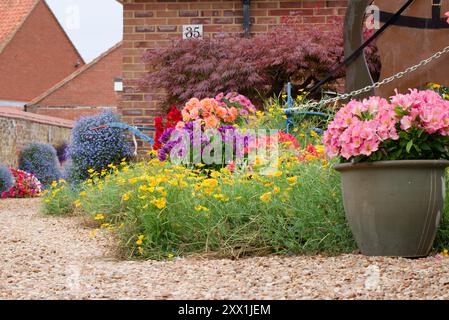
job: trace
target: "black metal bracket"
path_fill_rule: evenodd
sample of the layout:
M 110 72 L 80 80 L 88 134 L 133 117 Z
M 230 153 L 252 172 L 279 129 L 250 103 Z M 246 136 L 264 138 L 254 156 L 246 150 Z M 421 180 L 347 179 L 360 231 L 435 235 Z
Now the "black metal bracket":
M 250 14 L 250 0 L 242 0 L 243 4 L 243 22 L 244 36 L 246 37 L 250 37 L 250 29 L 251 25 Z

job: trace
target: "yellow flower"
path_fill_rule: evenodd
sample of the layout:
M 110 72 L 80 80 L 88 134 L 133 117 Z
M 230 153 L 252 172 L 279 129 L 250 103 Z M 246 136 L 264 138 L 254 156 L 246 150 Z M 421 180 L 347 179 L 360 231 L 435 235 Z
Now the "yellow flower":
M 264 193 L 261 197 L 260 195 L 260 200 L 262 200 L 264 202 L 269 202 L 271 200 L 272 194 L 271 192 L 266 192 L 268 193 Z
M 296 176 L 291 176 L 293 177 L 288 177 L 286 180 L 291 183 L 293 184 L 298 182 L 297 181 L 298 177 Z
M 73 203 L 75 206 L 77 208 L 81 206 L 81 201 L 78 199 L 73 202 Z
M 143 241 L 145 237 L 143 236 L 145 235 L 140 235 L 139 234 L 138 239 L 136 242 L 137 245 L 139 246 L 143 244 Z
M 159 209 L 164 209 L 166 207 L 167 203 L 166 199 L 164 198 L 158 198 L 160 199 L 155 199 L 151 201 L 151 205 L 152 204 L 155 206 Z
M 51 185 L 53 187 L 57 187 L 58 183 L 57 181 L 53 181 Z
M 216 171 L 212 171 L 210 175 L 212 178 L 216 178 L 215 179 L 220 177 L 221 175 L 220 173 Z
M 201 184 L 202 187 L 214 188 L 215 187 L 219 184 L 218 180 L 214 179 L 205 179 Z
M 210 210 L 206 207 L 200 205 L 196 205 L 195 208 L 196 211 L 208 211 Z
M 105 218 L 105 216 L 104 215 L 100 213 L 101 214 L 96 214 L 95 218 L 93 219 L 98 220 L 104 220 Z
M 316 148 L 317 153 L 322 154 L 325 152 L 325 147 L 322 145 L 315 145 L 315 150 Z
M 440 254 L 445 257 L 449 257 L 449 252 L 446 248 L 445 251 L 444 249 L 442 253 Z
M 128 201 L 130 198 L 130 193 L 128 192 L 124 194 L 123 193 L 122 200 L 124 201 Z
M 257 154 L 254 161 L 254 165 L 257 166 L 259 166 L 263 164 L 264 163 L 264 159 L 262 158 L 258 155 Z
M 147 153 L 151 156 L 157 156 L 158 155 L 158 151 L 156 150 L 151 150 L 151 151 Z
M 100 226 L 101 229 L 105 229 L 109 227 L 110 225 L 110 223 L 105 223 Z
M 95 170 L 93 169 L 89 169 L 88 172 L 89 173 L 91 174 L 95 172 Z
M 318 137 L 318 134 L 313 130 L 310 131 L 310 136 L 314 138 Z
M 440 89 L 441 87 L 441 85 L 439 84 L 432 84 L 432 88 L 435 89 Z
M 174 255 L 170 253 L 169 255 L 168 253 L 168 259 L 173 259 Z
M 79 196 L 82 197 L 86 197 L 87 195 L 88 194 L 84 191 L 83 191 L 79 193 Z
M 92 230 L 88 236 L 90 237 L 88 238 L 92 238 L 95 237 L 98 231 L 98 229 L 93 229 L 95 230 Z
M 280 188 L 276 186 L 273 188 L 273 192 L 276 194 L 280 192 Z
M 313 155 L 308 154 L 308 155 L 305 156 L 305 160 L 310 161 L 318 160 L 317 159 L 317 157 Z

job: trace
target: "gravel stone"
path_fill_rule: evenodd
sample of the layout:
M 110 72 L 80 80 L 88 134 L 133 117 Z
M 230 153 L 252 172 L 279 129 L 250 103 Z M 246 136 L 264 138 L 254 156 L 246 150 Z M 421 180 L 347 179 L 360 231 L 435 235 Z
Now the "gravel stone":
M 311 256 L 278 257 L 259 257 L 237 260 L 213 260 L 197 258 L 181 258 L 170 261 L 122 261 L 114 257 L 114 242 L 101 234 L 90 239 L 91 229 L 87 228 L 78 217 L 48 217 L 39 213 L 40 199 L 18 200 L 0 200 L 0 299 L 449 299 L 449 259 L 436 256 L 420 259 L 403 259 L 346 255 L 335 257 Z

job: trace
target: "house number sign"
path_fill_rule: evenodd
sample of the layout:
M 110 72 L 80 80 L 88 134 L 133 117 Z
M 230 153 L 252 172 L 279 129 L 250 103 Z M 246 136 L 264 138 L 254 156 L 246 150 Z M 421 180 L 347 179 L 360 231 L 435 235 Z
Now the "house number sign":
M 183 25 L 183 39 L 199 39 L 203 38 L 203 25 Z

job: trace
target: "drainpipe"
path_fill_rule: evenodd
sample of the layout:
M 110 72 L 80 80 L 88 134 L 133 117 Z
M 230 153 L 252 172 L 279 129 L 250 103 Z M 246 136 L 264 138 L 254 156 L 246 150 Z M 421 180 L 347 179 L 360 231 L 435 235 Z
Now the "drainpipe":
M 250 17 L 250 0 L 243 0 L 243 22 L 244 36 L 246 37 L 250 37 L 250 28 L 251 24 Z

